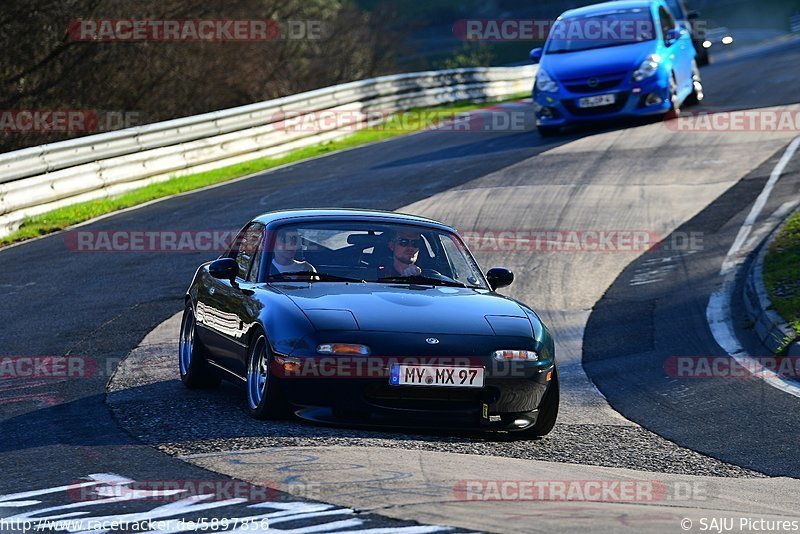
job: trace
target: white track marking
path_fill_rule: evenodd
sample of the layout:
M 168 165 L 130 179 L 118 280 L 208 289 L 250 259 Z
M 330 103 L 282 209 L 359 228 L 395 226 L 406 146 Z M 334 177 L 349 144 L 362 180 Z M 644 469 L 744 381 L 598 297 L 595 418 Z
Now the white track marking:
M 774 169 L 739 231 L 735 240 L 727 254 L 720 271 L 723 281 L 722 285 L 710 297 L 706 313 L 708 323 L 715 340 L 730 356 L 747 369 L 759 369 L 758 361 L 746 354 L 735 333 L 731 316 L 731 303 L 735 286 L 736 271 L 756 243 L 752 241 L 743 248 L 774 187 L 800 146 L 800 137 L 793 140 Z M 765 367 L 758 375 L 768 384 L 780 390 L 800 398 L 800 387 L 788 381 Z
M 30 509 L 26 512 L 0 518 L 0 524 L 28 526 L 34 530 L 64 531 L 74 534 L 105 534 L 115 529 L 112 524 L 148 526 L 147 533 L 173 534 L 208 530 L 208 520 L 196 521 L 172 518 L 247 503 L 246 499 L 236 498 L 219 501 L 211 500 L 215 495 L 197 495 L 161 505 L 146 511 L 87 517 L 89 511 L 83 510 L 53 515 L 51 513 L 127 501 L 147 500 L 153 497 L 171 496 L 186 490 L 161 490 L 155 491 L 131 490 L 118 497 L 87 501 L 81 498 L 69 504 Z M 308 502 L 269 502 L 248 505 L 247 509 L 255 511 L 270 509 L 271 513 L 229 518 L 218 518 L 226 528 L 232 524 L 233 529 L 224 530 L 229 534 L 277 533 L 308 534 L 326 532 L 372 534 L 396 533 L 421 534 L 450 531 L 452 527 L 432 525 L 369 528 L 370 519 L 355 517 L 356 511 L 351 508 L 340 508 L 327 504 Z M 119 495 L 120 486 L 131 485 L 135 480 L 112 474 L 93 474 L 85 482 L 0 496 L 1 507 L 25 508 L 43 504 L 38 500 L 22 500 L 30 497 L 81 490 L 89 486 L 96 496 Z M 296 521 L 318 520 L 327 517 L 334 520 L 290 529 L 273 529 L 271 525 Z M 342 520 L 335 516 L 346 516 Z
M 73 490 L 101 484 L 113 483 L 118 484 L 130 483 L 135 482 L 131 479 L 112 474 L 93 474 L 88 476 L 89 482 L 80 483 L 19 493 L 4 495 L 0 495 L 0 507 L 24 507 L 39 504 L 41 501 L 17 501 L 17 499 L 26 499 L 26 498 Z

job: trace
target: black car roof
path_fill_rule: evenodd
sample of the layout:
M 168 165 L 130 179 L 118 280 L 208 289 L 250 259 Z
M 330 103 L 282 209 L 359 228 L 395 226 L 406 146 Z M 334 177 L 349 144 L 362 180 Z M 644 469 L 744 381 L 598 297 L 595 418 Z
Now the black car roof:
M 431 219 L 414 215 L 375 210 L 330 208 L 332 209 L 308 209 L 284 210 L 268 212 L 256 217 L 253 221 L 268 225 L 278 222 L 288 222 L 295 219 L 310 220 L 331 220 L 374 221 L 394 223 L 407 223 L 418 224 L 452 232 L 456 232 L 452 227 Z

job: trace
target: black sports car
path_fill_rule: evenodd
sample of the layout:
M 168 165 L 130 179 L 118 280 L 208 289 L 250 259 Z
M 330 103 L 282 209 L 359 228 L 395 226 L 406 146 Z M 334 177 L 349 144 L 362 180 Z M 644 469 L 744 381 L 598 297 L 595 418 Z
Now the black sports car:
M 179 346 L 180 377 L 187 387 L 212 387 L 223 377 L 246 387 L 249 413 L 258 419 L 290 415 L 317 422 L 424 428 L 460 427 L 519 431 L 536 437 L 549 433 L 555 423 L 560 399 L 553 339 L 533 309 L 494 291 L 513 282 L 511 271 L 496 267 L 483 274 L 457 232 L 444 224 L 416 216 L 363 210 L 300 210 L 267 213 L 246 224 L 223 257 L 200 266 L 186 294 Z
M 696 52 L 696 61 L 699 66 L 707 66 L 710 62 L 710 53 L 705 43 L 707 42 L 705 31 L 707 25 L 707 21 L 699 21 L 700 16 L 699 12 L 690 10 L 684 0 L 665 0 L 676 20 L 691 32 L 692 42 Z

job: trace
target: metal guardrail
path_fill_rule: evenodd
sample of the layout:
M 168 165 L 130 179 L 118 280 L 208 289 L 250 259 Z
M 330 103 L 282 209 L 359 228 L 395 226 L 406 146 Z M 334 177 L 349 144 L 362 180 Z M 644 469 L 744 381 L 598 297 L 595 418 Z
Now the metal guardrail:
M 392 75 L 343 84 L 240 107 L 28 148 L 0 155 L 0 235 L 6 235 L 16 229 L 25 217 L 42 213 L 72 203 L 111 196 L 145 185 L 191 173 L 214 169 L 253 159 L 283 155 L 295 149 L 349 135 L 360 124 L 359 119 L 373 111 L 385 113 L 466 100 L 492 99 L 530 91 L 537 67 L 530 65 L 521 67 L 468 68 Z M 342 111 L 353 117 L 352 121 L 310 131 L 298 131 L 282 127 L 286 112 L 305 114 L 310 117 L 321 111 Z

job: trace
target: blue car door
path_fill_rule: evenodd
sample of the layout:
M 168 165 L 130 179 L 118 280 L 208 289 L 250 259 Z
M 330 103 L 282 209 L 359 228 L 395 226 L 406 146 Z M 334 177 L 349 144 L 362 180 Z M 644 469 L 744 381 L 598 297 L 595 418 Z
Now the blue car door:
M 691 37 L 690 33 L 677 24 L 672 16 L 666 8 L 659 6 L 659 17 L 662 30 L 662 37 L 674 71 L 680 95 L 684 95 L 692 87 L 692 61 L 694 57 L 694 49 L 691 41 Z M 671 30 L 682 30 L 680 38 L 671 43 L 668 38 L 668 33 Z

